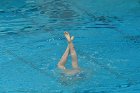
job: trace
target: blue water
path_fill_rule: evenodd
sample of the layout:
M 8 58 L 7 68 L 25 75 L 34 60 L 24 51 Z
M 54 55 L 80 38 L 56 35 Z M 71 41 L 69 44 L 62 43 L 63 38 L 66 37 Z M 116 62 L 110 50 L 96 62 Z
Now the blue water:
M 140 35 L 140 0 L 0 0 L 0 93 L 140 93 Z M 81 68 L 85 69 L 86 77 L 79 79 L 73 79 L 65 77 L 61 77 L 57 72 L 56 65 L 65 50 L 67 46 L 66 40 L 63 34 L 64 31 L 69 31 L 71 35 L 75 36 L 74 44 L 78 55 L 79 64 Z M 68 62 L 67 67 L 70 67 L 71 60 L 69 58 Z

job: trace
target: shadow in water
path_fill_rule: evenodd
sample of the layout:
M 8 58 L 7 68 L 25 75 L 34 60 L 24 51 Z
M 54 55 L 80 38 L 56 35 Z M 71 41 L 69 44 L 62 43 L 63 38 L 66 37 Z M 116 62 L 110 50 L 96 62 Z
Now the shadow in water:
M 46 1 L 41 3 L 40 7 L 40 11 L 41 15 L 42 13 L 46 14 L 50 18 L 54 19 L 54 18 L 59 20 L 63 19 L 61 20 L 70 19 L 72 20 L 75 16 L 76 18 L 77 14 L 71 7 L 67 1 L 63 0 L 52 0 L 50 1 Z
M 128 40 L 133 41 L 135 43 L 140 43 L 140 35 L 128 35 L 123 38 L 126 38 Z

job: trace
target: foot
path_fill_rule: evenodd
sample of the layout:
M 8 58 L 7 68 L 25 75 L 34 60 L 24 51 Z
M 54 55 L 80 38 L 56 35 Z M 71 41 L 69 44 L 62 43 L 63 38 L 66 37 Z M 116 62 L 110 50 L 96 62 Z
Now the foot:
M 74 40 L 74 36 L 72 36 L 71 39 L 72 42 Z
M 68 32 L 64 32 L 64 34 L 68 42 L 71 42 L 71 40 L 70 36 Z

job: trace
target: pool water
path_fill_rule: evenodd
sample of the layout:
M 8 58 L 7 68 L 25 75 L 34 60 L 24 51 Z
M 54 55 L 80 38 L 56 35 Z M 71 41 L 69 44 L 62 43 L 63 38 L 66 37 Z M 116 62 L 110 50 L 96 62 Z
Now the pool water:
M 140 35 L 140 0 L 1 0 L 0 5 L 0 93 L 140 93 Z M 64 30 L 70 32 L 70 34 L 75 36 L 74 43 L 76 50 L 78 55 L 79 65 L 84 70 L 85 76 L 80 78 L 78 77 L 64 77 L 59 74 L 57 70 L 56 66 L 67 46 L 66 40 L 63 34 Z M 69 58 L 67 66 L 69 69 L 71 65 L 71 59 Z

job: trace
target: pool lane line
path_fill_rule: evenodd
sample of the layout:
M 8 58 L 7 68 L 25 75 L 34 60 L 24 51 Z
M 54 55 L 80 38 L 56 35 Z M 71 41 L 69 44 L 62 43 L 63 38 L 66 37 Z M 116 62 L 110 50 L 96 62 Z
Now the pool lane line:
M 29 66 L 42 74 L 46 76 L 51 78 L 55 78 L 53 74 L 50 74 L 46 72 L 48 71 L 41 70 L 41 69 L 37 67 L 38 66 L 29 61 L 19 56 L 15 53 L 8 49 L 2 48 L 0 49 L 5 50 L 5 52 L 11 55 L 17 59 L 21 62 Z
M 105 70 L 114 75 L 115 75 L 116 79 L 124 80 L 126 83 L 127 84 L 116 85 L 121 87 L 121 85 L 125 86 L 125 88 L 128 87 L 132 87 L 130 86 L 138 84 L 140 83 L 129 78 L 125 77 L 122 75 L 124 73 L 120 73 L 114 69 L 111 68 L 103 64 L 98 61 L 97 60 L 97 59 L 92 57 L 88 54 L 85 52 L 78 51 L 79 55 L 82 56 L 84 55 L 82 54 L 86 55 L 86 59 L 90 62 L 92 59 L 93 63 L 94 63 Z M 92 65 L 92 64 L 91 63 L 91 65 Z

